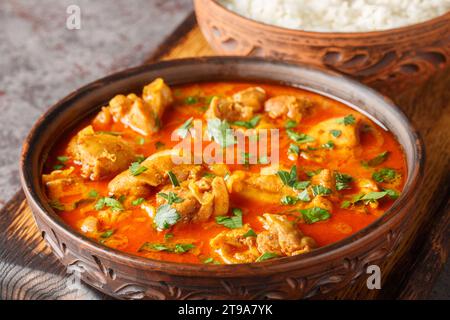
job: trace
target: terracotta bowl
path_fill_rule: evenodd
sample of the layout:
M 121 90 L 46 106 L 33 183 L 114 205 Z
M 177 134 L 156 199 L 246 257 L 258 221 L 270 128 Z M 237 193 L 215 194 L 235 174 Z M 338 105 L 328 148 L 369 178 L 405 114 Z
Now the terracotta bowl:
M 44 238 L 62 263 L 72 270 L 77 269 L 85 282 L 105 293 L 118 298 L 133 299 L 258 299 L 266 298 L 296 299 L 325 294 L 348 285 L 360 276 L 366 274 L 366 266 L 376 264 L 387 258 L 397 247 L 413 210 L 415 193 L 422 174 L 423 162 L 423 148 L 421 141 L 403 113 L 389 101 L 371 89 L 340 75 L 305 66 L 255 58 L 231 57 L 211 57 L 162 62 L 130 69 L 107 77 L 92 83 L 74 92 L 56 104 L 38 120 L 24 144 L 20 169 L 22 185 L 38 226 Z M 157 77 L 163 77 L 171 86 L 202 81 L 233 80 L 288 84 L 306 89 L 336 99 L 369 116 L 393 133 L 404 148 L 407 160 L 408 176 L 402 195 L 385 214 L 366 228 L 339 242 L 318 249 L 303 255 L 282 258 L 259 263 L 234 265 L 184 264 L 153 260 L 124 253 L 104 246 L 73 230 L 63 222 L 47 203 L 41 181 L 42 169 L 50 148 L 61 135 L 86 117 L 94 113 L 112 97 L 119 93 L 140 91 L 144 85 Z
M 217 53 L 228 55 L 261 56 L 296 61 L 334 70 L 361 80 L 371 86 L 385 91 L 405 89 L 413 83 L 423 81 L 437 71 L 450 66 L 450 12 L 428 21 L 404 27 L 382 31 L 370 32 L 340 33 L 310 32 L 288 29 L 267 24 L 246 18 L 229 10 L 214 0 L 194 0 L 196 16 L 200 28 L 208 42 Z

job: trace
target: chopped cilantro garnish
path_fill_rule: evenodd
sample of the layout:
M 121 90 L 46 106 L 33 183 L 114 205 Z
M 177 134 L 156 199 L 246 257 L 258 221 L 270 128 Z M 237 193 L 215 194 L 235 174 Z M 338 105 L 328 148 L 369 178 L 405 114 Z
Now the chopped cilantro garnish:
M 141 197 L 139 198 L 138 198 L 132 201 L 132 205 L 137 206 L 143 203 L 145 200 L 145 199 Z
M 257 115 L 248 121 L 236 121 L 232 123 L 234 125 L 244 127 L 248 129 L 251 129 L 256 127 L 260 121 L 261 117 L 260 115 Z
M 91 198 L 96 198 L 100 195 L 99 194 L 95 189 L 93 189 L 89 191 L 88 196 Z
M 298 201 L 299 199 L 295 197 L 288 195 L 286 195 L 281 198 L 281 203 L 284 205 L 295 205 Z
M 335 172 L 336 190 L 341 191 L 339 190 L 349 189 L 350 187 L 350 183 L 353 179 L 350 175 L 337 172 Z
M 221 120 L 217 118 L 209 119 L 207 123 L 207 131 L 210 137 L 212 137 L 216 143 L 218 143 L 221 147 L 225 148 L 235 144 L 235 138 L 233 134 L 233 130 L 231 128 L 229 124 L 226 120 Z
M 290 129 L 287 129 L 287 133 L 289 138 L 297 143 L 304 143 L 313 142 L 315 139 L 312 137 L 303 133 L 298 133 Z
M 199 101 L 198 97 L 194 96 L 187 96 L 185 100 L 185 104 L 188 104 L 189 105 L 198 103 Z
M 193 126 L 193 117 L 191 117 L 183 123 L 183 124 L 179 129 L 178 127 L 177 133 L 180 137 L 184 139 L 187 135 L 189 131 Z
M 234 216 L 217 216 L 216 219 L 216 223 L 224 226 L 231 229 L 241 228 L 243 226 L 242 217 L 242 210 L 238 208 L 234 208 L 233 211 Z
M 330 132 L 333 136 L 337 138 L 341 135 L 342 131 L 340 130 L 333 129 L 335 130 L 330 130 Z
M 297 197 L 300 201 L 307 202 L 311 201 L 311 199 L 309 195 L 309 193 L 307 189 L 304 190 L 300 193 L 299 193 Z
M 278 256 L 278 254 L 270 252 L 266 252 L 264 253 L 254 261 L 259 262 L 260 262 L 268 260 L 275 258 L 279 257 Z
M 49 205 L 53 208 L 60 211 L 64 211 L 65 209 L 64 205 L 59 202 L 58 200 L 53 200 L 49 202 Z
M 171 182 L 174 187 L 180 186 L 179 182 L 176 176 L 172 171 L 168 171 L 167 173 Z
M 321 185 L 315 185 L 312 187 L 312 191 L 314 196 L 323 195 L 329 195 L 333 192 L 330 189 L 325 187 Z
M 111 210 L 116 211 L 120 211 L 124 210 L 123 206 L 121 202 L 113 198 L 109 197 L 104 197 L 99 199 L 98 199 L 94 207 L 96 209 L 95 210 L 99 211 L 101 210 L 106 206 L 111 208 Z
M 147 171 L 148 168 L 144 166 L 140 165 L 140 163 L 138 162 L 133 162 L 130 166 L 129 168 L 130 172 L 133 176 L 137 176 L 141 174 L 146 171 Z
M 177 194 L 171 191 L 167 192 L 169 193 L 165 193 L 161 192 L 157 194 L 159 196 L 167 200 L 168 204 L 170 205 L 174 203 L 180 203 L 184 201 L 184 199 L 180 198 Z
M 108 230 L 102 233 L 100 236 L 102 239 L 106 239 L 110 237 L 114 234 L 115 231 L 111 229 L 112 230 Z
M 380 183 L 384 182 L 388 182 L 394 180 L 396 176 L 396 172 L 394 169 L 388 168 L 383 168 L 373 173 L 372 177 L 375 181 Z
M 293 144 L 290 144 L 288 151 L 288 153 L 299 155 L 300 153 L 300 149 L 298 145 L 291 143 Z
M 335 148 L 334 147 L 334 143 L 333 141 L 329 141 L 326 143 L 322 144 L 322 148 L 329 149 Z
M 338 120 L 339 125 L 340 124 L 343 124 L 347 126 L 347 125 L 351 125 L 355 124 L 356 121 L 355 117 L 351 114 L 350 114 Z
M 367 161 L 362 161 L 361 165 L 362 164 L 365 167 L 374 167 L 378 165 L 379 165 L 385 161 L 389 155 L 389 153 L 390 152 L 386 151 L 379 154 L 373 158 Z
M 289 172 L 281 170 L 277 172 L 278 177 L 279 176 L 282 181 L 284 185 L 288 186 L 293 187 L 295 183 L 297 180 L 297 169 L 295 165 L 294 165 Z
M 287 121 L 286 120 L 285 127 L 287 129 L 291 129 L 296 127 L 297 126 L 297 122 L 291 119 Z
M 181 217 L 177 211 L 169 205 L 168 204 L 164 204 L 164 205 L 158 207 L 156 213 L 154 220 L 154 222 L 157 228 L 161 230 L 167 229 L 178 222 L 179 221 Z
M 244 238 L 251 237 L 256 237 L 257 235 L 253 229 L 250 229 L 245 233 L 243 235 Z
M 315 223 L 321 221 L 328 220 L 331 216 L 328 210 L 322 209 L 324 208 L 314 207 L 312 208 L 304 209 L 300 210 L 301 213 L 306 223 L 309 224 Z

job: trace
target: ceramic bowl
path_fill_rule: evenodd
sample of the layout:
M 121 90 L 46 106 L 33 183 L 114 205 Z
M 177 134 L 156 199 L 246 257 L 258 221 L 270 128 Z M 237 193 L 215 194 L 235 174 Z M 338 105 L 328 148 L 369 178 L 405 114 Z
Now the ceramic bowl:
M 415 192 L 421 179 L 423 164 L 423 147 L 420 139 L 403 113 L 388 100 L 371 89 L 350 79 L 332 72 L 324 72 L 312 67 L 257 58 L 229 57 L 210 57 L 167 61 L 126 70 L 94 82 L 74 92 L 49 109 L 35 124 L 24 144 L 20 168 L 22 186 L 42 236 L 62 263 L 71 270 L 77 270 L 85 282 L 113 297 L 129 299 L 296 299 L 324 295 L 349 285 L 359 277 L 366 274 L 366 266 L 379 263 L 389 257 L 398 246 L 410 215 L 414 209 Z M 302 255 L 271 260 L 259 263 L 233 265 L 185 264 L 154 260 L 132 255 L 101 245 L 70 228 L 47 203 L 41 179 L 43 164 L 56 140 L 81 121 L 95 112 L 114 95 L 125 92 L 137 92 L 156 77 L 163 77 L 169 85 L 176 85 L 204 81 L 230 80 L 263 82 L 292 85 L 336 99 L 369 116 L 394 134 L 402 146 L 406 155 L 408 173 L 405 186 L 400 197 L 386 213 L 372 224 L 343 240 Z
M 344 33 L 330 32 L 312 32 L 289 29 L 267 24 L 246 18 L 229 10 L 214 0 L 194 0 L 196 16 L 200 29 L 209 43 L 216 52 L 226 55 L 259 56 L 300 62 L 337 71 L 355 78 L 386 93 L 405 89 L 418 82 L 424 81 L 436 72 L 450 66 L 450 12 L 428 21 L 399 28 L 380 31 Z

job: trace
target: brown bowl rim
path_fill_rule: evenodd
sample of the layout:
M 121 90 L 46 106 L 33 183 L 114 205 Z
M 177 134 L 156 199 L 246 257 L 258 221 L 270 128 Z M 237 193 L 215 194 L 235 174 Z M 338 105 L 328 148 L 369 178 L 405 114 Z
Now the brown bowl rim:
M 201 277 L 210 277 L 214 278 L 226 276 L 243 277 L 250 274 L 259 275 L 273 274 L 294 267 L 308 266 L 317 264 L 337 256 L 344 256 L 343 253 L 356 251 L 360 243 L 364 243 L 389 229 L 388 221 L 396 218 L 397 212 L 408 204 L 414 197 L 414 193 L 423 177 L 425 155 L 422 138 L 406 116 L 391 100 L 372 89 L 350 78 L 333 71 L 325 70 L 296 62 L 281 61 L 267 58 L 234 56 L 212 56 L 208 57 L 186 58 L 163 61 L 122 70 L 92 82 L 74 91 L 50 107 L 44 114 L 40 116 L 31 129 L 23 144 L 19 170 L 22 187 L 28 199 L 44 216 L 52 226 L 62 232 L 73 241 L 83 243 L 86 249 L 115 259 L 119 262 L 144 269 L 149 267 L 170 274 L 194 274 Z M 98 243 L 68 226 L 48 204 L 40 201 L 32 180 L 31 157 L 33 144 L 39 143 L 39 131 L 45 129 L 41 126 L 48 118 L 52 118 L 64 111 L 66 105 L 70 105 L 72 100 L 110 82 L 147 71 L 157 70 L 163 68 L 186 64 L 200 64 L 207 61 L 232 63 L 236 61 L 278 64 L 299 68 L 303 68 L 335 77 L 337 81 L 342 78 L 359 88 L 377 96 L 385 101 L 387 107 L 391 108 L 402 120 L 414 140 L 415 152 L 413 172 L 408 173 L 408 180 L 411 173 L 411 180 L 408 188 L 403 190 L 400 196 L 388 210 L 376 220 L 361 230 L 337 242 L 319 248 L 305 254 L 289 257 L 284 257 L 257 263 L 225 265 L 181 263 L 159 260 L 138 256 L 105 246 Z
M 215 0 L 205 0 L 211 2 L 218 9 L 232 15 L 240 20 L 244 23 L 246 22 L 257 28 L 261 27 L 270 31 L 274 31 L 283 32 L 298 36 L 319 36 L 328 38 L 343 37 L 351 38 L 366 37 L 372 37 L 385 36 L 388 34 L 397 33 L 401 33 L 424 27 L 425 25 L 432 24 L 441 20 L 450 19 L 450 11 L 431 19 L 416 23 L 399 27 L 389 29 L 358 32 L 331 32 L 311 31 L 294 29 L 273 25 L 246 17 L 238 13 L 228 9 L 217 1 Z M 199 0 L 195 0 L 196 3 Z

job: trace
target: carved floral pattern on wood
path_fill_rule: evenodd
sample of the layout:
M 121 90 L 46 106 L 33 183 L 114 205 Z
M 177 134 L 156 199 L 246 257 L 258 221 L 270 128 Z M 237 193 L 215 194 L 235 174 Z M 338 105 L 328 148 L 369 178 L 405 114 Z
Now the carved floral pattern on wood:
M 227 55 L 259 56 L 285 60 L 291 60 L 337 71 L 355 78 L 382 91 L 397 90 L 402 90 L 417 82 L 424 81 L 438 71 L 450 67 L 450 12 L 438 19 L 432 20 L 420 27 L 411 27 L 399 29 L 394 32 L 387 32 L 361 33 L 357 35 L 312 33 L 279 28 L 254 22 L 234 14 L 209 0 L 195 0 L 197 20 L 205 37 L 216 52 Z

